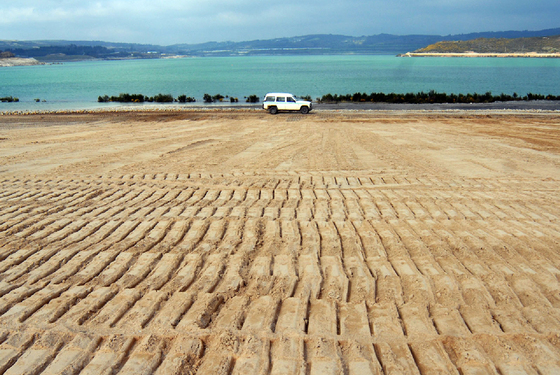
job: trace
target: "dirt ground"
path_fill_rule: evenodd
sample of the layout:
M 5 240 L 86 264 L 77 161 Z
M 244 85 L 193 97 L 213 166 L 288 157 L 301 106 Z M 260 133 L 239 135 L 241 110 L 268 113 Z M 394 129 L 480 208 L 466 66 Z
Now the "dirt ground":
M 298 114 L 271 115 L 252 111 L 190 111 L 171 113 L 135 112 L 0 117 L 0 374 L 520 374 L 559 374 L 560 366 L 560 113 L 494 112 L 319 111 L 306 116 Z

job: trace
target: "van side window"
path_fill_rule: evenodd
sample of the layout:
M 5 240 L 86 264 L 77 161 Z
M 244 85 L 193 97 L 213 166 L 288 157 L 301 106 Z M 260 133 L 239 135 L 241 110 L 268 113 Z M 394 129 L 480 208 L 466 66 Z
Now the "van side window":
M 295 103 L 296 102 L 293 97 L 288 97 L 287 100 L 287 102 L 291 102 Z
M 273 96 L 267 96 L 265 100 L 267 102 L 273 102 L 275 101 L 275 97 Z
M 284 97 L 279 97 L 275 98 L 278 99 L 275 101 L 280 102 L 285 102 L 286 100 L 286 98 Z

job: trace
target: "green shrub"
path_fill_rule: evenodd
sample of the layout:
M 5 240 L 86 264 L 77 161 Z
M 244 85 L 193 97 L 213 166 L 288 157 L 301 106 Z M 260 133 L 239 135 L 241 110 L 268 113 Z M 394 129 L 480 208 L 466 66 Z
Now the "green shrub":
M 118 97 L 116 96 L 111 96 L 109 99 L 110 102 L 127 102 L 125 103 L 134 102 L 142 102 L 146 101 L 144 95 L 140 94 L 136 94 L 121 93 Z
M 172 95 L 170 94 L 160 94 L 162 93 L 155 95 L 153 99 L 155 102 L 162 103 L 169 103 L 174 101 L 174 99 Z
M 260 100 L 258 96 L 256 95 L 250 95 L 248 98 L 247 96 L 246 103 L 258 103 Z
M 0 98 L 0 102 L 19 102 L 19 99 L 17 97 L 15 98 L 11 96 L 7 96 L 9 97 L 4 97 Z
M 187 96 L 183 94 L 183 95 L 178 96 L 177 101 L 181 103 L 187 103 L 196 102 L 196 99 L 192 97 L 187 97 Z

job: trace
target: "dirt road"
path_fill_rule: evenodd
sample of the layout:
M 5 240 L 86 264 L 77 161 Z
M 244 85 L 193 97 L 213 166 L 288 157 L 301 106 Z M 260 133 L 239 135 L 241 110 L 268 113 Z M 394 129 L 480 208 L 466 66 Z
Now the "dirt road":
M 239 111 L 163 113 L 134 112 L 117 114 L 2 116 L 0 122 L 0 374 L 558 374 L 560 370 L 560 118 L 559 114 L 365 112 L 320 111 L 307 116 L 292 114 L 271 115 Z

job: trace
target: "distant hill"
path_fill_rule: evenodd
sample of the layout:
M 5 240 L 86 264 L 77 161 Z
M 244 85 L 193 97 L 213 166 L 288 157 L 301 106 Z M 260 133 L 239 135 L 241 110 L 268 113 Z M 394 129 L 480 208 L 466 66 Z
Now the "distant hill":
M 117 43 L 98 41 L 68 41 L 62 40 L 16 41 L 0 40 L 0 51 L 11 51 L 19 57 L 33 57 L 42 61 L 65 61 L 79 59 L 161 58 L 165 55 L 214 56 L 264 55 L 275 55 L 348 54 L 398 54 L 416 50 L 441 41 L 464 41 L 480 38 L 527 38 L 560 35 L 560 28 L 535 31 L 509 31 L 448 35 L 400 35 L 382 34 L 358 37 L 341 35 L 323 34 L 238 42 L 211 42 L 196 44 L 179 44 L 164 46 L 147 44 Z
M 0 41 L 0 51 L 3 49 L 23 58 L 33 58 L 45 62 L 75 61 L 95 59 L 115 59 L 138 58 L 157 58 L 161 57 L 158 51 L 163 48 L 159 46 L 135 44 L 111 43 L 96 41 L 89 42 L 75 41 Z
M 464 34 L 442 36 L 438 35 L 400 35 L 382 34 L 357 37 L 341 35 L 322 34 L 240 42 L 211 42 L 200 44 L 178 44 L 166 47 L 168 51 L 174 51 L 178 53 L 185 52 L 196 55 L 275 55 L 284 54 L 288 55 L 301 54 L 397 54 L 415 50 L 440 41 L 467 40 L 478 38 L 510 38 L 547 36 L 560 34 L 560 28 L 536 31 L 511 31 Z
M 469 52 L 484 53 L 526 53 L 530 52 L 543 53 L 556 53 L 560 52 L 560 35 L 545 37 L 531 37 L 507 39 L 505 38 L 480 38 L 464 41 L 442 41 L 435 43 L 414 51 L 414 53 L 465 53 Z

